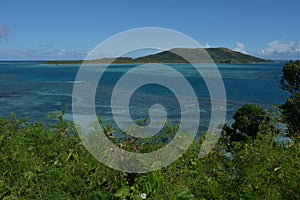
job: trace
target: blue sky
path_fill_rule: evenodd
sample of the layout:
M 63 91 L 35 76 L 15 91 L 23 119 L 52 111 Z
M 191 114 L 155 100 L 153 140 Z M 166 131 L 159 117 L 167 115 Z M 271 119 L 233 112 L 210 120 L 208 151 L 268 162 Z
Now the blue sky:
M 275 0 L 192 0 L 188 1 L 178 0 L 153 0 L 149 1 L 141 0 L 112 0 L 108 1 L 90 0 L 25 0 L 0 0 L 0 60 L 26 60 L 61 59 L 81 59 L 99 43 L 113 35 L 129 29 L 141 27 L 162 27 L 179 31 L 193 38 L 202 45 L 208 47 L 226 47 L 264 58 L 277 59 L 300 59 L 300 0 L 279 1 Z

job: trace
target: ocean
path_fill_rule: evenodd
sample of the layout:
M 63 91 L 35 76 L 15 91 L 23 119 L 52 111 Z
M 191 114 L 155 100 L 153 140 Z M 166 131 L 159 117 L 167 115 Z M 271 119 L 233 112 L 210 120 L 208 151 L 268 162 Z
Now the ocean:
M 49 65 L 42 62 L 2 62 L 0 64 L 0 116 L 7 117 L 13 112 L 20 118 L 28 118 L 29 122 L 43 121 L 47 122 L 47 116 L 52 112 L 65 110 L 65 119 L 72 121 L 72 93 L 74 83 L 78 84 L 89 80 L 82 80 L 75 82 L 77 73 L 80 65 Z M 279 82 L 281 76 L 281 72 L 284 62 L 278 62 L 276 63 L 250 64 L 217 64 L 218 70 L 220 71 L 225 87 L 227 99 L 226 122 L 231 124 L 232 120 L 231 117 L 238 108 L 247 103 L 251 103 L 259 105 L 266 109 L 270 109 L 275 105 L 283 104 L 288 95 L 281 90 Z M 131 116 L 133 120 L 137 121 L 149 118 L 148 109 L 155 104 L 160 104 L 165 107 L 168 117 L 172 123 L 178 123 L 180 120 L 180 107 L 175 95 L 168 88 L 152 83 L 139 88 L 133 93 L 129 103 Z M 95 103 L 96 113 L 101 116 L 106 123 L 114 124 L 111 107 L 111 94 L 115 85 L 121 77 L 131 69 L 137 66 L 136 64 L 120 64 L 109 66 L 101 78 L 100 83 L 97 89 Z M 209 92 L 203 79 L 190 64 L 168 64 L 173 68 L 183 75 L 191 85 L 196 94 L 199 104 L 201 118 L 200 129 L 204 131 L 210 119 L 211 109 L 211 104 Z M 163 74 L 156 68 L 150 76 L 161 76 L 161 78 L 175 78 L 176 74 Z M 123 112 L 121 107 L 118 112 Z

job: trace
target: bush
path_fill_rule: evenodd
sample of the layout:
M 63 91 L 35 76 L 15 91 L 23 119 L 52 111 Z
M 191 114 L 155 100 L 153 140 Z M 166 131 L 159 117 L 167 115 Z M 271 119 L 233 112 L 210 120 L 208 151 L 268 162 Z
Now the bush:
M 252 104 L 246 104 L 238 109 L 233 116 L 234 121 L 231 126 L 225 124 L 223 128 L 222 136 L 222 142 L 226 144 L 228 152 L 229 151 L 233 150 L 234 145 L 238 149 L 242 147 L 244 143 L 248 140 L 254 140 L 259 132 L 259 131 L 263 133 L 261 126 L 264 125 L 264 130 L 267 126 L 272 127 L 270 122 L 270 118 L 264 110 L 256 105 Z

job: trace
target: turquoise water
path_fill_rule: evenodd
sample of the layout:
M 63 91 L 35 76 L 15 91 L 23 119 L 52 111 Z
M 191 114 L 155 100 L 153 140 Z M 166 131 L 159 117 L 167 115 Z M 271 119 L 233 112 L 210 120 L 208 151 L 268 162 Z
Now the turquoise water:
M 30 122 L 45 120 L 49 112 L 67 110 L 65 118 L 72 120 L 71 106 L 72 104 L 72 92 L 73 86 L 79 65 L 46 65 L 40 62 L 0 62 L 0 116 L 9 116 L 11 112 L 15 112 L 18 117 L 24 117 L 28 118 Z M 228 104 L 227 115 L 228 123 L 233 113 L 242 105 L 246 103 L 254 103 L 262 106 L 266 108 L 270 108 L 274 105 L 283 103 L 287 96 L 280 88 L 279 83 L 282 68 L 284 63 L 274 63 L 270 64 L 217 64 L 218 68 L 221 73 L 225 86 Z M 130 105 L 132 118 L 137 120 L 149 117 L 147 111 L 151 105 L 159 103 L 165 107 L 169 118 L 175 122 L 180 121 L 180 109 L 177 101 L 173 93 L 166 88 L 155 84 L 151 84 L 140 88 L 135 92 L 131 99 Z M 114 65 L 109 67 L 103 77 L 101 78 L 100 85 L 97 90 L 96 107 L 97 114 L 101 114 L 106 122 L 113 123 L 113 119 L 110 106 L 110 98 L 113 87 L 121 76 L 136 65 Z M 170 66 L 182 73 L 193 87 L 198 97 L 201 116 L 201 128 L 206 127 L 210 116 L 210 103 L 209 94 L 203 80 L 190 65 L 184 64 L 172 64 Z M 158 70 L 153 70 L 153 76 L 162 75 Z M 176 76 L 171 73 L 164 76 L 169 77 Z M 209 73 L 205 74 L 209 77 Z

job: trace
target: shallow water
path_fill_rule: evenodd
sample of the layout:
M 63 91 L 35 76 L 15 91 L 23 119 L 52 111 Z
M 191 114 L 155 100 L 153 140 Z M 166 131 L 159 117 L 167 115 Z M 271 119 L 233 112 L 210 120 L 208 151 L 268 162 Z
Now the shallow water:
M 40 62 L 0 62 L 0 116 L 9 116 L 11 112 L 15 112 L 18 117 L 24 117 L 28 118 L 30 122 L 45 120 L 49 112 L 66 110 L 65 119 L 73 120 L 71 111 L 72 103 L 72 91 L 79 65 L 46 65 Z M 222 76 L 226 91 L 227 101 L 227 122 L 231 122 L 231 117 L 235 111 L 245 103 L 254 103 L 262 106 L 268 109 L 274 105 L 283 103 L 287 96 L 280 88 L 279 81 L 281 74 L 281 70 L 284 63 L 274 63 L 270 64 L 218 64 L 217 66 Z M 179 104 L 175 96 L 168 88 L 160 86 L 156 84 L 148 84 L 138 89 L 133 95 L 130 102 L 130 114 L 134 120 L 140 120 L 148 117 L 148 111 L 151 106 L 158 103 L 164 106 L 167 112 L 168 117 L 175 123 L 180 120 L 180 111 Z M 113 65 L 108 68 L 101 79 L 96 94 L 96 113 L 102 115 L 103 119 L 109 123 L 113 123 L 113 118 L 111 110 L 110 99 L 113 88 L 123 74 L 127 72 L 137 65 L 127 65 Z M 201 118 L 200 129 L 205 129 L 210 119 L 211 109 L 210 97 L 204 81 L 194 68 L 190 65 L 186 64 L 174 64 L 168 65 L 182 73 L 192 86 L 198 98 Z M 158 68 L 154 68 L 151 72 L 151 76 L 159 76 L 165 79 L 176 80 L 177 73 L 165 73 Z M 203 66 L 203 74 L 208 78 L 214 78 L 210 72 L 209 66 Z M 101 66 L 92 66 L 90 70 L 91 75 L 102 67 Z M 76 84 L 80 84 L 90 80 L 77 80 Z M 121 114 L 124 110 L 121 106 L 118 110 Z M 189 111 L 187 107 L 184 112 L 193 112 Z

